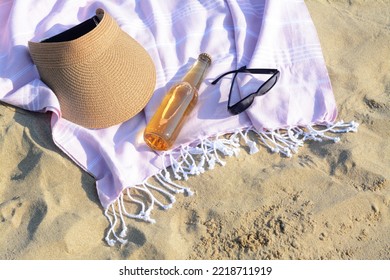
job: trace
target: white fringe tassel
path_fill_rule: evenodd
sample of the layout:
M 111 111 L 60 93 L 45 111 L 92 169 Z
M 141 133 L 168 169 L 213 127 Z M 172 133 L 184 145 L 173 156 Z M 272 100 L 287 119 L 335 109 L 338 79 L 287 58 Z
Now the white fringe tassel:
M 248 149 L 249 154 L 254 154 L 258 152 L 259 148 L 255 140 L 261 143 L 271 151 L 289 157 L 298 152 L 298 148 L 302 146 L 308 140 L 318 141 L 329 140 L 336 142 L 340 141 L 339 137 L 327 135 L 327 133 L 336 133 L 356 132 L 359 124 L 353 121 L 348 124 L 342 121 L 332 124 L 290 128 L 281 130 L 265 131 L 257 131 L 252 127 L 234 132 L 227 138 L 221 135 L 211 138 L 200 139 L 197 146 L 188 145 L 163 153 L 163 171 L 153 176 L 158 185 L 152 184 L 147 180 L 140 185 L 125 189 L 115 201 L 105 210 L 104 214 L 108 219 L 110 226 L 105 237 L 107 244 L 112 247 L 117 243 L 126 244 L 127 229 L 125 217 L 136 219 L 151 223 L 156 223 L 150 216 L 155 204 L 164 210 L 171 209 L 175 201 L 174 194 L 183 193 L 189 196 L 194 194 L 190 189 L 174 182 L 171 178 L 171 172 L 176 180 L 188 180 L 189 176 L 202 174 L 207 169 L 213 169 L 216 164 L 223 166 L 227 163 L 221 159 L 221 155 L 225 157 L 238 156 L 242 139 Z M 126 208 L 127 202 L 137 205 L 139 209 L 138 214 L 129 214 Z M 131 189 L 144 199 L 142 201 L 137 199 L 130 193 Z M 156 194 L 165 198 L 168 203 L 165 204 L 156 198 Z M 251 130 L 259 139 L 250 139 L 249 133 Z M 116 232 L 118 221 L 118 215 L 121 229 L 119 236 Z M 164 159 L 168 159 L 170 170 L 169 172 Z

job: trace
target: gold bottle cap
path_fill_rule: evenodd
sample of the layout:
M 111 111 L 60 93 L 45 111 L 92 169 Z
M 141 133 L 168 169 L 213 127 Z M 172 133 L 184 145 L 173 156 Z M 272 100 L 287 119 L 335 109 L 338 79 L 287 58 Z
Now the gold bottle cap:
M 212 61 L 212 59 L 210 55 L 206 53 L 201 53 L 198 58 L 198 59 L 206 62 L 210 65 Z

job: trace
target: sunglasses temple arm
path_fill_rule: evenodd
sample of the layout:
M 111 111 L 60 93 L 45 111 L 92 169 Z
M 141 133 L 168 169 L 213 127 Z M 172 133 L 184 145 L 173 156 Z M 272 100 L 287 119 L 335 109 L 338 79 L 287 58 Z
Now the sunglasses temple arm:
M 245 69 L 245 72 L 253 74 L 274 74 L 278 72 L 280 72 L 276 69 Z
M 211 84 L 214 85 L 219 82 L 219 80 L 226 76 L 227 75 L 239 72 L 242 72 L 239 70 L 232 70 L 234 71 L 230 71 L 223 74 L 214 80 Z

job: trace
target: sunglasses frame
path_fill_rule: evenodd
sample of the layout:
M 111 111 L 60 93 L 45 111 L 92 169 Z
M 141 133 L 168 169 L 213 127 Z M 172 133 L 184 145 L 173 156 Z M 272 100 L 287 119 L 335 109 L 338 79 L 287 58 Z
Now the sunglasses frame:
M 235 73 L 231 85 L 229 95 L 227 108 L 230 113 L 234 115 L 240 114 L 251 106 L 256 96 L 261 96 L 265 94 L 271 90 L 277 82 L 280 75 L 280 71 L 276 69 L 272 69 L 264 68 L 260 69 L 256 68 L 250 69 L 246 68 L 246 65 L 238 69 L 230 71 L 223 74 L 214 80 L 211 84 L 214 85 L 221 79 L 227 75 Z M 268 74 L 273 75 L 263 83 L 258 89 L 258 90 L 250 94 L 244 98 L 232 105 L 231 105 L 231 97 L 233 89 L 234 83 L 236 77 L 239 73 L 262 74 Z

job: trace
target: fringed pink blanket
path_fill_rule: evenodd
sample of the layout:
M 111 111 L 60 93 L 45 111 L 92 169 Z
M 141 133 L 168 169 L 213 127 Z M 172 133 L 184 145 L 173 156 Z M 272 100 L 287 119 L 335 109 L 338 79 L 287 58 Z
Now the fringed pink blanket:
M 296 0 L 232 0 L 194 1 L 190 0 L 142 1 L 131 0 L 111 1 L 14 0 L 0 2 L 0 100 L 30 111 L 52 112 L 51 125 L 54 142 L 81 167 L 96 178 L 96 187 L 102 205 L 111 225 L 106 237 L 108 244 L 112 245 L 116 242 L 126 242 L 126 216 L 152 222 L 150 213 L 154 206 L 170 208 L 173 202 L 175 193 L 192 191 L 173 182 L 170 175 L 180 180 L 201 173 L 217 164 L 224 164 L 221 157 L 235 155 L 240 145 L 249 145 L 251 154 L 258 151 L 257 143 L 262 143 L 273 151 L 290 156 L 307 140 L 338 139 L 325 135 L 327 131 L 338 132 L 355 131 L 357 123 L 336 122 L 337 109 L 316 31 L 304 2 Z M 157 82 L 154 95 L 144 110 L 133 118 L 119 125 L 99 130 L 89 130 L 61 118 L 61 109 L 55 94 L 41 81 L 29 55 L 27 44 L 29 40 L 35 41 L 55 35 L 93 16 L 96 8 L 103 8 L 117 21 L 121 28 L 139 42 L 152 57 L 157 70 Z M 169 88 L 180 79 L 201 52 L 209 53 L 213 58 L 213 63 L 200 90 L 199 100 L 184 126 L 173 150 L 160 154 L 149 149 L 143 141 L 143 130 Z M 231 78 L 227 77 L 214 86 L 209 83 L 221 74 L 245 65 L 249 68 L 277 68 L 280 72 L 280 80 L 268 94 L 256 98 L 254 103 L 246 112 L 233 116 L 226 110 Z M 241 79 L 233 90 L 236 99 L 243 98 L 261 83 L 260 79 Z M 256 133 L 256 139 L 250 139 L 247 133 L 250 129 Z M 168 199 L 162 202 L 161 195 Z M 138 209 L 135 213 L 129 209 Z

